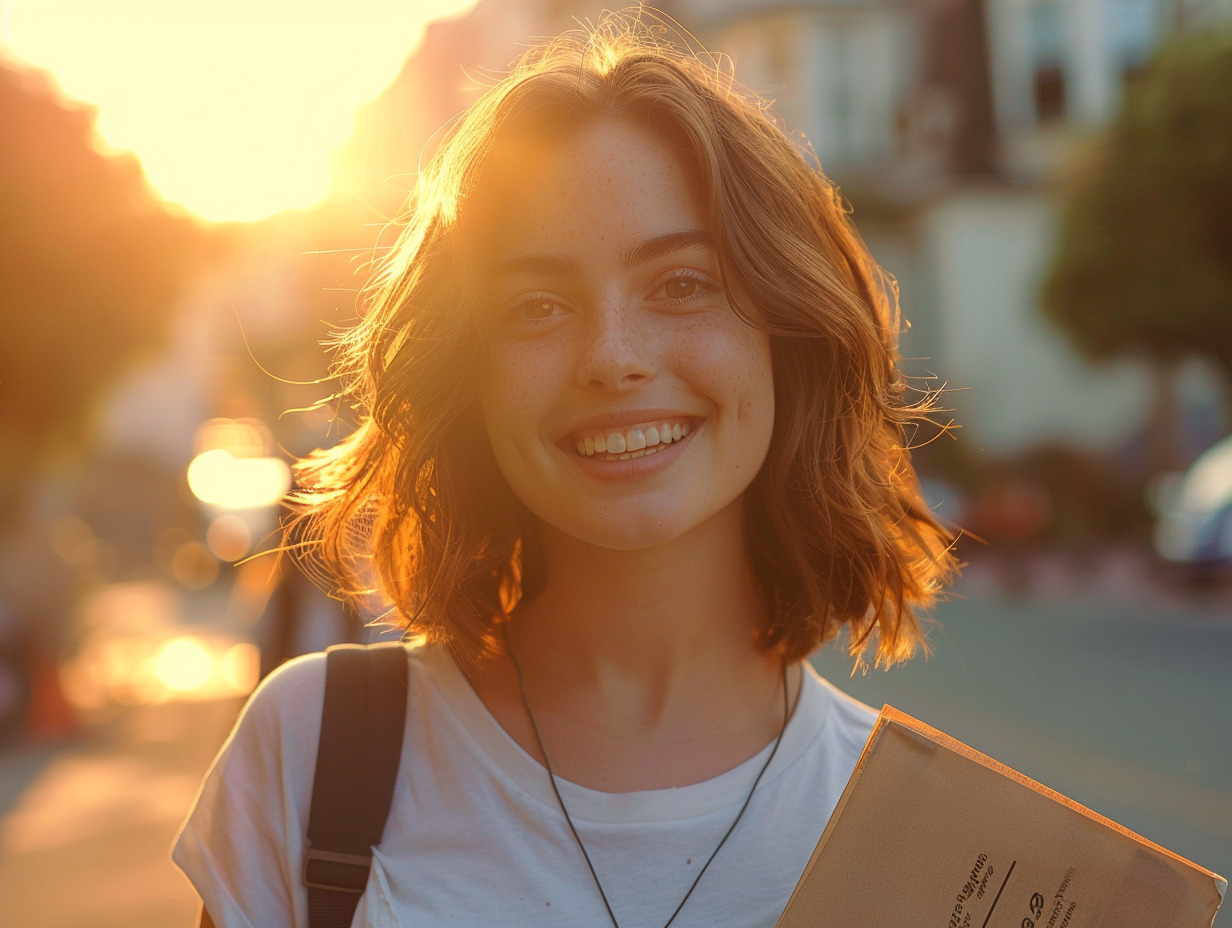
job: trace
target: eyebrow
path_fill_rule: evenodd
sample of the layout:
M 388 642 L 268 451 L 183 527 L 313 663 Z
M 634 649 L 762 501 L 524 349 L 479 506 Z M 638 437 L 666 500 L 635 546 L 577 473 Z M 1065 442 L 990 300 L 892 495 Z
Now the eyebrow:
M 713 236 L 706 230 L 694 229 L 670 232 L 637 242 L 622 251 L 619 257 L 622 267 L 629 269 L 670 254 L 693 247 L 713 247 Z M 580 274 L 580 262 L 575 256 L 547 253 L 528 253 L 513 256 L 499 263 L 494 271 L 493 278 L 524 272 L 538 273 L 560 277 L 576 276 Z
M 709 232 L 702 230 L 685 230 L 676 232 L 670 232 L 636 243 L 622 253 L 620 259 L 623 267 L 629 269 L 666 255 L 692 247 L 702 246 L 709 247 L 713 245 L 713 239 Z

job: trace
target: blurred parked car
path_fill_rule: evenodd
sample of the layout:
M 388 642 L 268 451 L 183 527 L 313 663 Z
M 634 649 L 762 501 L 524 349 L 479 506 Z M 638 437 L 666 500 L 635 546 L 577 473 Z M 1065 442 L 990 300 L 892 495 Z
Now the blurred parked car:
M 1203 582 L 1232 576 L 1232 435 L 1204 451 L 1185 472 L 1166 482 L 1157 495 L 1158 520 L 1154 531 L 1154 542 L 1157 553 L 1168 564 L 1180 570 L 1187 579 Z

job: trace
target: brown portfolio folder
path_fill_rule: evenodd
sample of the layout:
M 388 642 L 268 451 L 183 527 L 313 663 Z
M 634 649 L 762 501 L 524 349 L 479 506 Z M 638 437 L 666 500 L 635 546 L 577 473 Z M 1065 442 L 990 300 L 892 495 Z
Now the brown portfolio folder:
M 1226 887 L 1226 881 L 888 705 L 884 707 L 861 758 L 778 924 L 778 928 L 1133 928 L 1210 928 Z

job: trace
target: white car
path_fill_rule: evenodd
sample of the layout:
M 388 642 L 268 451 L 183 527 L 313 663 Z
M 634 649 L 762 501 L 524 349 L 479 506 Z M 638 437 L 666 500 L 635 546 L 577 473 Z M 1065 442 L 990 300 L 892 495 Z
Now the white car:
M 1204 451 L 1162 494 L 1154 537 L 1155 550 L 1166 562 L 1187 568 L 1199 579 L 1209 578 L 1232 567 L 1232 435 Z

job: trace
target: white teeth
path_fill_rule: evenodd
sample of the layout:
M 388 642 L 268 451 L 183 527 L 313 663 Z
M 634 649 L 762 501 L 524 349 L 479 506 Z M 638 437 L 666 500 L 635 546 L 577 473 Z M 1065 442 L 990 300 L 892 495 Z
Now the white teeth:
M 658 424 L 631 428 L 624 432 L 614 431 L 605 435 L 588 435 L 578 439 L 576 443 L 578 454 L 582 456 L 609 455 L 618 460 L 627 460 L 652 453 L 688 435 L 690 430 L 689 424 L 663 422 Z

